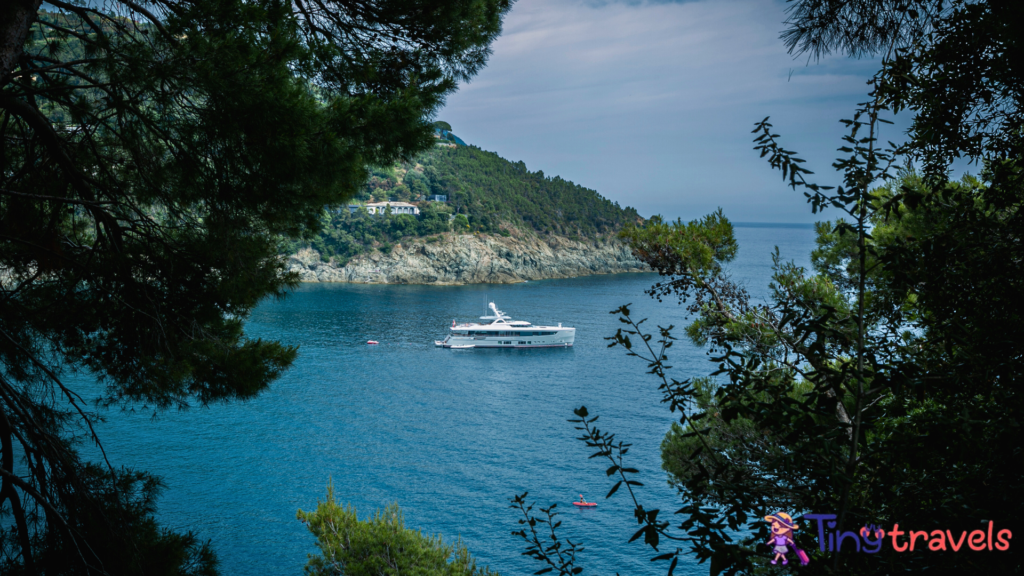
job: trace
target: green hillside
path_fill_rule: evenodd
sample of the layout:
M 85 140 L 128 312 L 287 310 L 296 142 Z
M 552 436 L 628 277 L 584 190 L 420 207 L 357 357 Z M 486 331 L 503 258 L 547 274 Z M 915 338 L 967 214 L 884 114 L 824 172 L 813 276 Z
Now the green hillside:
M 540 232 L 553 232 L 570 235 L 592 236 L 612 232 L 628 221 L 635 221 L 638 215 L 632 208 L 623 208 L 601 196 L 595 191 L 556 177 L 546 177 L 542 171 L 530 172 L 523 162 L 512 163 L 492 152 L 487 152 L 473 146 L 437 147 L 421 158 L 424 179 L 432 194 L 446 194 L 453 209 L 468 216 L 471 224 L 483 230 L 491 229 L 502 221 Z M 414 171 L 405 176 L 415 178 L 418 172 Z
M 328 215 L 324 232 L 310 242 L 325 258 L 332 257 L 341 263 L 360 253 L 376 248 L 386 251 L 396 242 L 408 237 L 427 237 L 427 241 L 435 241 L 438 234 L 449 231 L 487 233 L 507 236 L 514 233 L 539 234 L 553 233 L 574 238 L 594 238 L 614 234 L 625 222 L 634 222 L 640 217 L 632 207 L 623 208 L 589 189 L 557 177 L 547 177 L 541 171 L 530 172 L 523 162 L 511 162 L 474 146 L 449 145 L 439 145 L 408 162 L 374 170 L 355 201 L 360 203 L 390 201 L 413 202 L 421 211 L 419 218 L 409 215 L 370 215 L 361 210 L 351 213 L 345 206 Z M 446 195 L 448 202 L 425 201 L 432 195 Z

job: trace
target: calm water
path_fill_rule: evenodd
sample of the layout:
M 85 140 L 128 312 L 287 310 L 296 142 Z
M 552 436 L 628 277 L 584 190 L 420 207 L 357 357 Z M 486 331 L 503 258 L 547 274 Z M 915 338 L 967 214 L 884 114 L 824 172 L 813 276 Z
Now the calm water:
M 652 274 L 631 274 L 499 285 L 448 287 L 402 286 L 304 285 L 284 300 L 261 305 L 248 324 L 249 334 L 301 346 L 296 365 L 267 392 L 254 401 L 159 415 L 111 413 L 99 431 L 113 463 L 152 471 L 169 486 L 159 502 L 159 517 L 166 525 L 211 539 L 227 576 L 300 573 L 315 541 L 295 518 L 296 509 L 312 510 L 332 480 L 338 500 L 356 505 L 361 518 L 393 501 L 403 508 L 407 525 L 449 540 L 461 536 L 478 561 L 506 574 L 529 574 L 542 567 L 519 554 L 525 547 L 509 533 L 518 528 L 516 512 L 508 508 L 509 497 L 526 490 L 541 506 L 556 502 L 564 513 L 561 533 L 587 548 L 578 557 L 587 574 L 663 574 L 666 566 L 649 563 L 650 551 L 638 543 L 626 544 L 635 527 L 627 494 L 622 490 L 609 501 L 602 500 L 612 483 L 604 475 L 605 463 L 592 460 L 567 420 L 581 404 L 601 417 L 602 428 L 635 445 L 627 457 L 647 485 L 637 491 L 644 506 L 674 510 L 678 501 L 660 469 L 658 446 L 674 418 L 659 402 L 656 381 L 644 373 L 643 363 L 605 345 L 620 324 L 609 311 L 633 301 L 636 317 L 651 317 L 650 324 L 685 324 L 679 305 L 653 302 L 641 292 L 658 278 Z M 484 301 L 490 299 L 513 318 L 578 327 L 574 349 L 453 351 L 434 348 L 432 341 L 443 336 L 453 317 L 463 322 L 481 314 Z M 765 295 L 773 246 L 778 245 L 784 257 L 806 265 L 814 234 L 810 229 L 737 227 L 741 250 L 730 271 L 756 298 Z M 681 343 L 670 356 L 678 378 L 706 375 L 713 369 L 702 351 Z M 569 503 L 580 493 L 601 504 L 597 509 L 577 510 Z M 705 574 L 708 568 L 691 561 L 680 565 L 679 574 Z M 379 346 L 364 345 L 369 338 L 381 341 Z

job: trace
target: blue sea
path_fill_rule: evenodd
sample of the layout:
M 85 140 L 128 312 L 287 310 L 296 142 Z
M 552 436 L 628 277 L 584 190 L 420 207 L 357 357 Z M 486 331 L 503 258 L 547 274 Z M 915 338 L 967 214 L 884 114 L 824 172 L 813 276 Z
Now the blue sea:
M 332 481 L 337 500 L 354 505 L 362 518 L 392 502 L 401 506 L 407 526 L 452 541 L 460 537 L 478 562 L 507 575 L 532 574 L 543 566 L 521 554 L 526 545 L 510 533 L 519 529 L 517 512 L 509 507 L 510 497 L 525 492 L 541 507 L 556 503 L 563 524 L 558 533 L 584 546 L 577 559 L 585 574 L 665 574 L 666 564 L 648 562 L 654 553 L 639 542 L 626 543 L 636 527 L 628 492 L 604 499 L 613 482 L 604 473 L 607 463 L 593 458 L 569 422 L 573 409 L 585 405 L 602 429 L 633 445 L 625 462 L 640 470 L 637 497 L 646 508 L 661 508 L 668 519 L 680 503 L 660 467 L 659 444 L 675 418 L 660 401 L 659 382 L 645 372 L 644 362 L 606 344 L 621 324 L 609 311 L 631 302 L 635 318 L 649 318 L 646 327 L 674 324 L 681 339 L 686 313 L 676 302 L 656 303 L 642 292 L 659 278 L 656 274 L 621 274 L 500 285 L 428 286 L 305 284 L 280 301 L 266 301 L 246 324 L 249 335 L 299 346 L 299 360 L 269 391 L 252 401 L 160 413 L 107 411 L 99 431 L 111 463 L 151 471 L 168 486 L 158 502 L 158 519 L 169 528 L 192 531 L 211 541 L 226 576 L 300 574 L 309 554 L 315 552 L 314 539 L 296 518 L 296 510 L 313 510 Z M 570 349 L 452 351 L 433 347 L 433 341 L 443 337 L 452 320 L 474 321 L 489 300 L 515 319 L 577 327 L 575 346 Z M 808 267 L 814 232 L 809 227 L 736 227 L 740 251 L 729 272 L 757 300 L 766 297 L 773 249 L 778 245 L 783 258 Z M 668 352 L 676 379 L 704 376 L 715 370 L 703 351 L 682 340 Z M 687 557 L 680 565 L 677 574 L 705 574 L 708 568 Z M 570 503 L 581 494 L 600 505 L 594 509 L 576 509 Z

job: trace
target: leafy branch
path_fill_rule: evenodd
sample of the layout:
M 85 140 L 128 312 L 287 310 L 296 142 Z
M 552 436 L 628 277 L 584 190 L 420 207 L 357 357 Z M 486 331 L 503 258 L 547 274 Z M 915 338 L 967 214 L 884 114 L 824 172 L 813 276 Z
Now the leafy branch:
M 671 335 L 672 325 L 659 328 L 661 338 L 656 342 L 662 345 L 657 354 L 649 344 L 654 335 L 643 333 L 640 327 L 647 319 L 635 321 L 630 317 L 629 303 L 611 312 L 613 314 L 620 314 L 620 322 L 630 325 L 629 329 L 618 329 L 615 335 L 606 339 L 613 341 L 608 347 L 621 346 L 627 350 L 627 355 L 637 357 L 648 362 L 648 373 L 657 376 L 662 382 L 658 389 L 664 393 L 662 403 L 669 403 L 671 412 L 680 411 L 680 423 L 690 425 L 695 435 L 709 453 L 716 453 L 707 442 L 705 437 L 696 426 L 696 418 L 690 416 L 685 408 L 692 405 L 694 390 L 689 380 L 678 381 L 667 376 L 666 371 L 672 367 L 665 364 L 667 357 L 665 353 L 676 339 Z M 634 350 L 630 336 L 638 336 L 649 354 L 649 357 Z
M 547 508 L 539 508 L 546 518 L 541 520 L 531 514 L 533 504 L 526 505 L 527 492 L 512 498 L 510 508 L 517 509 L 523 514 L 523 518 L 519 519 L 518 523 L 527 527 L 518 531 L 513 531 L 512 535 L 520 537 L 528 543 L 527 549 L 522 554 L 543 562 L 549 565 L 533 574 L 538 575 L 548 573 L 556 570 L 559 576 L 575 575 L 583 572 L 583 567 L 575 565 L 577 552 L 584 551 L 583 547 L 566 539 L 567 547 L 563 548 L 562 544 L 556 534 L 556 530 L 562 523 L 553 519 L 559 514 L 555 510 L 558 504 L 553 504 Z M 537 529 L 538 523 L 546 527 L 549 534 L 543 538 L 552 540 L 550 544 L 544 544 Z
M 610 477 L 617 474 L 619 478 L 605 497 L 610 498 L 621 486 L 625 485 L 634 504 L 634 516 L 641 528 L 632 535 L 628 542 L 636 541 L 642 534 L 645 544 L 650 546 L 657 552 L 662 537 L 677 541 L 687 541 L 691 538 L 673 536 L 667 532 L 669 522 L 657 520 L 660 509 L 646 509 L 638 500 L 632 487 L 644 486 L 641 481 L 629 479 L 626 475 L 638 474 L 638 470 L 624 465 L 623 457 L 627 454 L 631 444 L 620 441 L 616 442 L 614 434 L 603 431 L 592 425 L 598 420 L 598 416 L 590 417 L 585 405 L 573 411 L 578 418 L 568 420 L 579 425 L 575 428 L 586 433 L 576 439 L 584 441 L 588 447 L 598 449 L 589 458 L 601 457 L 606 458 L 612 463 L 606 470 L 606 475 Z M 651 561 L 662 561 L 672 559 L 667 574 L 671 576 L 676 568 L 681 550 L 677 548 L 675 551 L 661 554 L 651 559 Z
M 628 303 L 610 313 L 620 314 L 619 321 L 629 326 L 621 328 L 611 337 L 609 347 L 622 346 L 629 356 L 635 356 L 648 362 L 648 372 L 662 380 L 659 389 L 663 394 L 662 403 L 669 404 L 671 412 L 680 414 L 680 423 L 689 427 L 690 431 L 683 436 L 696 438 L 701 446 L 690 455 L 699 470 L 699 476 L 704 479 L 715 479 L 724 486 L 730 483 L 727 477 L 733 466 L 730 460 L 709 444 L 707 436 L 709 429 L 699 427 L 698 423 L 706 414 L 691 415 L 696 392 L 690 380 L 678 380 L 668 377 L 666 371 L 672 367 L 667 364 L 666 350 L 671 347 L 676 339 L 671 333 L 674 326 L 658 327 L 660 348 L 657 353 L 652 346 L 653 335 L 644 333 L 640 326 L 647 320 L 633 321 Z M 631 541 L 644 534 L 646 542 L 657 551 L 660 535 L 672 540 L 689 542 L 699 563 L 711 559 L 711 574 L 717 574 L 730 564 L 740 567 L 735 561 L 725 560 L 726 555 L 710 552 L 730 545 L 732 538 L 724 532 L 726 525 L 718 519 L 719 510 L 701 506 L 697 499 L 675 512 L 689 517 L 679 527 L 690 535 L 683 537 L 667 534 L 668 522 L 657 522 L 658 510 L 645 511 L 633 494 L 631 481 L 626 480 L 625 473 L 636 472 L 621 465 L 621 458 L 628 450 L 629 444 L 614 444 L 614 437 L 589 427 L 598 417 L 586 421 L 585 407 L 576 413 L 583 421 L 584 429 L 589 433 L 588 446 L 598 447 L 599 451 L 592 456 L 605 456 L 613 461 L 606 474 L 620 473 L 620 477 L 609 496 L 625 481 L 635 505 L 634 513 L 639 523 L 646 524 L 632 537 Z M 672 559 L 668 572 L 670 576 L 676 567 L 681 549 L 651 558 L 652 561 Z M 711 471 L 696 458 L 705 453 L 714 458 L 717 464 Z M 638 351 L 630 337 L 638 337 L 644 347 Z

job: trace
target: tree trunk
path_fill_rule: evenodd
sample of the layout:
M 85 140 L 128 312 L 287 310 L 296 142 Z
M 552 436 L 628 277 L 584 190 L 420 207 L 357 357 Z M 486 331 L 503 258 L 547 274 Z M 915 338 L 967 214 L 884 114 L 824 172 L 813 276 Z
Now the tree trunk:
M 41 0 L 4 0 L 0 5 L 0 86 L 6 85 L 20 58 L 32 24 L 36 18 L 37 11 L 41 4 Z

